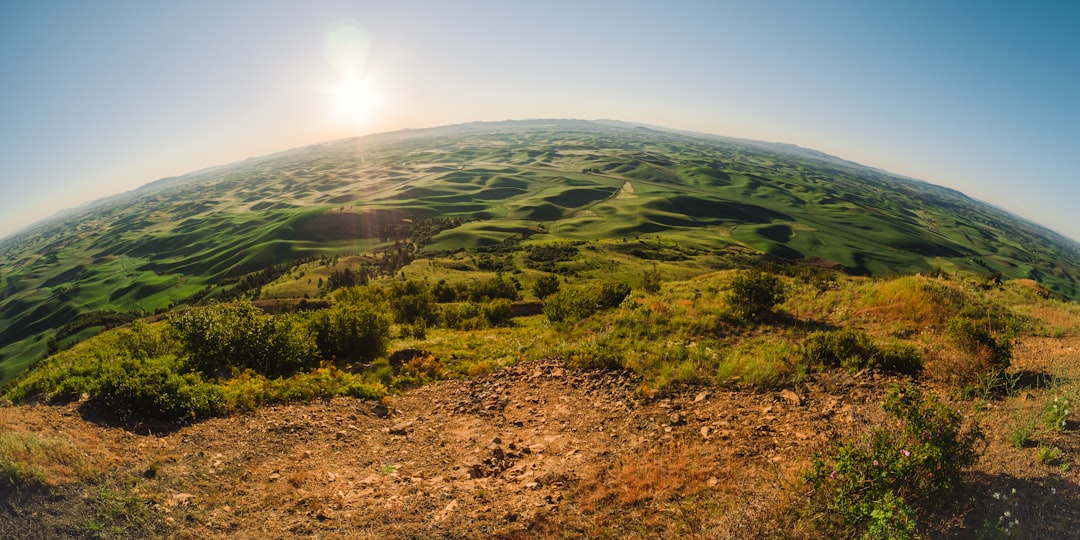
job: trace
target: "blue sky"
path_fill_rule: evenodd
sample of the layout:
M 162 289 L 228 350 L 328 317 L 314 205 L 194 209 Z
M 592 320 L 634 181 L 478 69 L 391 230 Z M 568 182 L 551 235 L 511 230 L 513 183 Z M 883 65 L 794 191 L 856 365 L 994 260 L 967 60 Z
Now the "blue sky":
M 320 2 L 60 2 L 0 3 L 0 235 L 5 235 L 57 211 L 165 177 L 311 143 L 367 133 L 471 121 L 534 118 L 610 118 L 725 135 L 792 143 L 957 189 L 1079 239 L 1080 223 L 1072 207 L 1080 200 L 1080 179 L 1073 161 L 1080 153 L 1080 33 L 1072 29 L 1080 10 L 1062 2 L 808 2 L 804 1 L 688 2 L 575 1 L 517 2 L 328 1 Z

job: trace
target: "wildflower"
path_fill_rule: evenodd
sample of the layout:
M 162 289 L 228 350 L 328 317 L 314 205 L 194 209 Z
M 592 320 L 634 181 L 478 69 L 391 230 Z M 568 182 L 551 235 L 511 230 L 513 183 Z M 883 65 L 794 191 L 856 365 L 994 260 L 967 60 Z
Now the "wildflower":
M 1052 487 L 1051 488 L 1051 493 L 1052 495 L 1056 495 L 1056 488 Z
M 1001 498 L 1002 497 L 1000 492 L 997 492 L 993 493 L 993 498 L 996 500 L 1000 500 Z
M 873 463 L 874 466 L 878 466 L 880 465 L 878 460 L 874 460 Z
M 838 477 L 838 471 L 834 470 L 833 470 L 830 475 L 830 478 L 835 479 Z
M 1003 513 L 1003 517 L 1004 517 L 1007 519 L 1011 517 L 1011 512 L 1007 510 Z
M 908 457 L 909 457 L 911 453 L 907 450 L 905 449 L 901 449 L 900 452 L 903 456 Z
M 1016 494 L 1016 488 L 1011 488 L 1011 492 L 1012 494 Z

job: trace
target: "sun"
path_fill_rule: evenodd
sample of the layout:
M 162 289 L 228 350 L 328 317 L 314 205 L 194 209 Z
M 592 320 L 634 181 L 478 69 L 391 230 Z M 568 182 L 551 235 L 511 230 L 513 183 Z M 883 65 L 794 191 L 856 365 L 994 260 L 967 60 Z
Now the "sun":
M 363 76 L 353 70 L 347 70 L 341 73 L 341 79 L 337 84 L 330 87 L 329 92 L 332 102 L 335 117 L 340 121 L 355 125 L 363 125 L 369 121 L 373 112 L 380 106 L 382 102 L 376 91 L 371 76 Z
M 369 123 L 374 112 L 383 105 L 383 101 L 377 92 L 373 74 L 370 66 L 371 36 L 367 31 L 353 21 L 345 19 L 329 27 L 324 38 L 323 51 L 325 59 L 338 77 L 336 83 L 329 86 L 328 91 L 329 99 L 335 120 L 353 127 L 363 127 Z

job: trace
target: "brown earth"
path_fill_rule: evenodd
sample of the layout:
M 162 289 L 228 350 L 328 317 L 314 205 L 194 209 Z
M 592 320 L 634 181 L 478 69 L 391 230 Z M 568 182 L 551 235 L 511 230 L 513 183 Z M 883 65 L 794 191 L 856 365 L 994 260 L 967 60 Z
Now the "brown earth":
M 109 426 L 96 421 L 83 405 L 0 407 L 0 429 L 68 437 L 105 473 L 89 483 L 57 478 L 50 487 L 0 488 L 0 538 L 126 537 L 213 538 L 417 538 L 666 537 L 730 538 L 802 536 L 790 528 L 802 493 L 798 480 L 813 454 L 831 437 L 854 435 L 884 418 L 877 403 L 886 384 L 905 380 L 876 373 L 819 373 L 791 390 L 756 392 L 698 386 L 659 398 L 641 396 L 641 382 L 628 373 L 574 371 L 554 359 L 522 363 L 475 379 L 440 382 L 377 402 L 341 398 L 311 404 L 267 407 L 258 411 L 167 430 Z M 1013 368 L 1028 375 L 1016 396 L 991 402 L 961 401 L 953 404 L 987 431 L 983 460 L 969 476 L 957 511 L 941 518 L 934 536 L 970 536 L 973 528 L 1008 511 L 1024 520 L 1014 536 L 1025 538 L 1076 538 L 1080 514 L 1077 471 L 1069 465 L 1080 456 L 1077 434 L 1039 431 L 1031 446 L 1017 449 L 1007 439 L 1018 410 L 1038 415 L 1051 392 L 1037 375 L 1067 371 L 1080 355 L 1080 339 L 1029 338 L 1018 346 Z M 1060 447 L 1063 457 L 1049 465 L 1035 458 L 1036 444 Z M 112 514 L 102 513 L 107 501 L 121 506 Z

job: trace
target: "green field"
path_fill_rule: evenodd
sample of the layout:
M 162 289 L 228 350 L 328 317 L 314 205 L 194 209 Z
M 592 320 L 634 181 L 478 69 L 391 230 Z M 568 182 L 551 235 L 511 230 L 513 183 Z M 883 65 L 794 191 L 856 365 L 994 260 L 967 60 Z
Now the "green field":
M 430 256 L 482 271 L 522 267 L 527 246 L 564 241 L 599 242 L 605 256 L 633 257 L 617 250 L 620 241 L 649 243 L 693 251 L 693 256 L 662 262 L 675 272 L 722 266 L 732 253 L 759 252 L 778 258 L 839 267 L 851 274 L 876 276 L 924 272 L 939 268 L 1034 279 L 1061 297 L 1080 299 L 1080 256 L 1072 241 L 956 192 L 794 147 L 582 121 L 531 121 L 472 124 L 378 135 L 311 146 L 165 180 L 67 212 L 0 243 L 0 363 L 4 382 L 46 353 L 49 339 L 62 327 L 98 311 L 154 313 L 226 296 L 254 275 L 270 267 L 351 254 L 370 254 L 369 266 L 389 273 Z M 329 271 L 277 289 L 319 294 L 316 279 L 329 279 Z M 552 264 L 569 272 L 594 270 L 600 263 L 584 257 Z

